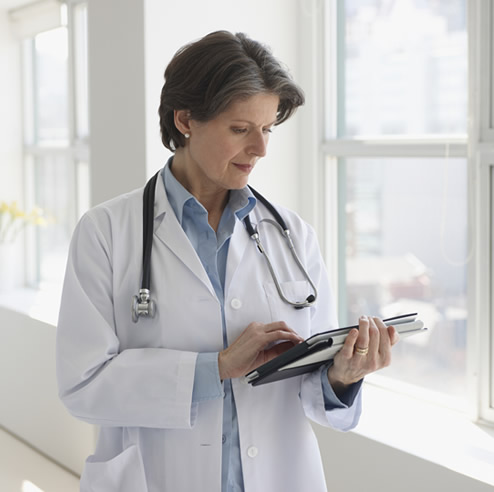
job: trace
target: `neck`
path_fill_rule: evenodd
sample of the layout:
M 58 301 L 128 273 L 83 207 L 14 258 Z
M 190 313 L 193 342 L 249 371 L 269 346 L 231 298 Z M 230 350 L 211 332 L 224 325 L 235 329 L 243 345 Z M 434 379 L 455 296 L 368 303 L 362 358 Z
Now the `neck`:
M 207 183 L 206 180 L 202 180 L 199 174 L 191 168 L 193 166 L 187 165 L 187 161 L 183 148 L 178 148 L 172 162 L 171 172 L 180 184 L 202 204 L 208 213 L 208 221 L 212 228 L 216 231 L 220 220 L 229 198 L 229 190 L 223 189 Z

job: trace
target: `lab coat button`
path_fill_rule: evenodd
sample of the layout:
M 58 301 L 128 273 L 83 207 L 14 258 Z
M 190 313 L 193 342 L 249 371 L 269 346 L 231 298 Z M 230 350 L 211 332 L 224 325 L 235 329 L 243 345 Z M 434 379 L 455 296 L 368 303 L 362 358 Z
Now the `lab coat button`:
M 247 453 L 250 458 L 255 458 L 258 454 L 258 448 L 254 446 L 252 446 L 248 448 Z
M 231 304 L 230 302 L 232 308 L 236 310 L 240 309 L 242 307 L 242 303 L 240 299 L 236 298 L 234 298 L 233 300 L 232 298 Z

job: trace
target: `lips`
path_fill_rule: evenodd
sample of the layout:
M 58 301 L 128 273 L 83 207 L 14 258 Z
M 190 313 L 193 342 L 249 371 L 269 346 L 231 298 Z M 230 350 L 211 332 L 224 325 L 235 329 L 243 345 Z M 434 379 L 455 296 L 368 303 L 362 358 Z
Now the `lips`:
M 252 170 L 254 166 L 250 164 L 246 164 L 234 163 L 232 164 L 238 169 L 246 173 L 250 173 Z

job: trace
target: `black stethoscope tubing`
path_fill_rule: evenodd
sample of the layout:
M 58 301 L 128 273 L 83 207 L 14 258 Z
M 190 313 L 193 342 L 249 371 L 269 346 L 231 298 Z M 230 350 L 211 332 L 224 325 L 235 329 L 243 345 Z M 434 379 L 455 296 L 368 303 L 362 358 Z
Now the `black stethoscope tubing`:
M 150 297 L 151 270 L 150 265 L 152 252 L 155 192 L 156 184 L 160 171 L 158 171 L 147 183 L 144 189 L 143 198 L 143 241 L 142 272 L 141 287 L 138 295 L 134 295 L 132 299 L 132 320 L 136 323 L 140 316 L 154 317 L 156 310 L 156 306 L 154 301 Z
M 140 316 L 154 317 L 156 310 L 156 304 L 150 297 L 152 243 L 153 239 L 154 207 L 156 182 L 161 172 L 161 169 L 148 181 L 144 189 L 143 200 L 143 246 L 141 287 L 138 294 L 132 297 L 132 321 L 137 322 Z M 317 290 L 308 273 L 301 262 L 295 250 L 288 227 L 279 213 L 271 203 L 253 188 L 248 186 L 255 197 L 266 207 L 276 220 L 276 224 L 280 226 L 283 235 L 287 241 L 292 255 L 297 264 L 313 289 L 314 293 L 309 295 L 305 301 L 297 302 L 291 301 L 285 296 L 271 262 L 260 241 L 258 231 L 253 227 L 248 214 L 244 219 L 244 224 L 249 235 L 256 243 L 259 250 L 265 258 L 279 295 L 283 301 L 299 309 L 313 305 L 317 297 Z

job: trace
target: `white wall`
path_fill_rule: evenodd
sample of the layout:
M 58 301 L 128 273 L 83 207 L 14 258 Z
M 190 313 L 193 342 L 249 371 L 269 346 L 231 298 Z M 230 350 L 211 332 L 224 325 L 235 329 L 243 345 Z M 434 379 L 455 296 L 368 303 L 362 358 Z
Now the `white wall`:
M 0 369 L 0 425 L 69 469 L 79 473 L 86 458 L 93 451 L 95 431 L 92 426 L 79 421 L 70 416 L 59 399 L 55 376 L 55 327 L 21 313 L 0 306 Z
M 354 433 L 343 433 L 322 428 L 318 428 L 319 441 L 325 469 L 329 491 L 340 492 L 418 492 L 493 492 L 492 485 L 472 479 L 453 470 Z M 427 447 L 431 443 L 424 439 L 423 446 Z
M 144 33 L 143 2 L 110 0 L 101 1 L 89 0 L 88 7 L 89 108 L 91 205 L 96 204 L 143 185 L 145 180 L 146 158 L 146 133 L 144 71 Z

